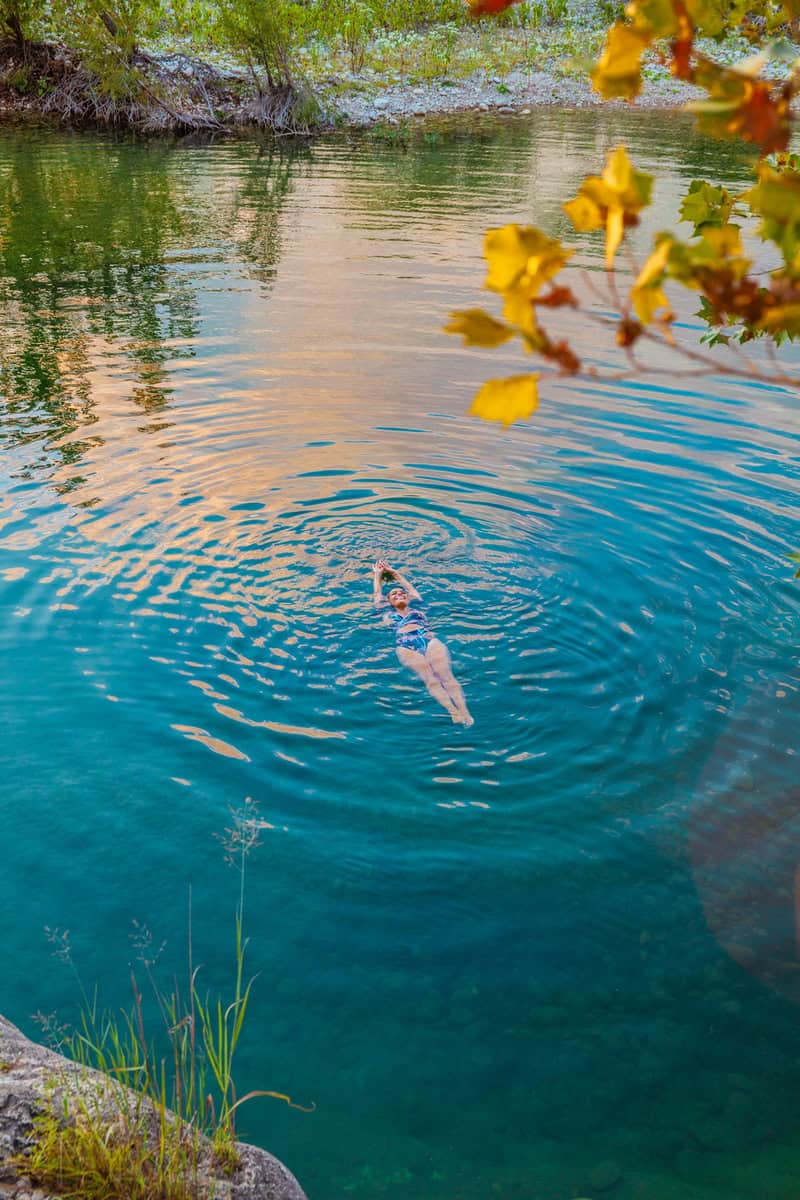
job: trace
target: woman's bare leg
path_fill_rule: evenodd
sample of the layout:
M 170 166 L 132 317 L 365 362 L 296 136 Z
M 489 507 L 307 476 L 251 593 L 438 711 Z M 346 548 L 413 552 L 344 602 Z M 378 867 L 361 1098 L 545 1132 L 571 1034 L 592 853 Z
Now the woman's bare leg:
M 471 726 L 474 722 L 467 705 L 463 690 L 453 674 L 449 653 L 446 646 L 437 637 L 430 642 L 424 659 L 432 668 L 459 714 L 460 721 L 466 726 Z
M 422 679 L 430 694 L 436 701 L 446 709 L 455 723 L 463 723 L 463 714 L 456 704 L 452 701 L 446 689 L 425 656 L 415 651 L 402 647 L 397 647 L 397 654 L 401 663 L 411 669 Z

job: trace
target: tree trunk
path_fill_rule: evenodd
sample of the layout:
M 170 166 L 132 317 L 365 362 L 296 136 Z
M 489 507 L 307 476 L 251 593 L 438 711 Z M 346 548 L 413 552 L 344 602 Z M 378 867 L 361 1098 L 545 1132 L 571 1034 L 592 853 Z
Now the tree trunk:
M 115 42 L 119 42 L 120 36 L 120 29 L 118 21 L 115 18 L 106 8 L 99 11 L 99 18 L 109 34 Z M 139 51 L 138 45 L 134 44 L 126 54 L 128 63 L 133 62 Z
M 13 37 L 16 44 L 20 51 L 24 52 L 26 47 L 27 41 L 22 25 L 19 10 L 13 7 L 6 17 L 6 24 Z
M 118 35 L 118 26 L 116 22 L 109 12 L 105 9 L 102 9 L 99 14 L 99 17 L 105 27 L 112 38 L 116 39 Z

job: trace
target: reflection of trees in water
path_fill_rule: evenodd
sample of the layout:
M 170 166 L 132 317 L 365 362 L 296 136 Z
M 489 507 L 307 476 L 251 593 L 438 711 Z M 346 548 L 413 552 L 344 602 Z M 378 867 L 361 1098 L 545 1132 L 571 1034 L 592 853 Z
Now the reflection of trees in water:
M 225 188 L 204 189 L 195 182 L 205 166 L 203 151 L 192 150 L 190 161 L 181 149 L 59 139 L 8 145 L 0 169 L 0 387 L 7 416 L 6 445 L 20 445 L 43 438 L 61 441 L 56 452 L 63 463 L 81 456 L 89 442 L 64 442 L 64 436 L 91 422 L 102 387 L 107 385 L 106 366 L 120 376 L 131 400 L 154 419 L 152 429 L 163 428 L 156 415 L 168 405 L 171 390 L 169 365 L 175 339 L 191 343 L 199 331 L 198 283 L 182 261 L 181 251 L 225 240 L 252 265 L 258 279 L 272 280 L 279 254 L 279 217 L 291 185 L 293 155 L 281 148 L 264 151 L 250 144 L 234 149 L 233 171 L 224 175 Z M 209 171 L 219 162 L 209 149 Z M 181 356 L 192 355 L 191 344 L 181 347 Z
M 517 164 L 526 158 L 535 135 L 533 127 L 518 123 L 496 122 L 462 115 L 456 120 L 448 118 L 426 124 L 425 130 L 414 130 L 407 136 L 395 130 L 361 143 L 357 148 L 359 166 L 352 172 L 352 180 L 357 190 L 357 210 L 384 214 L 391 210 L 407 215 L 423 212 L 428 218 L 441 212 L 449 216 L 474 206 L 476 200 L 496 196 L 498 189 L 498 163 L 507 164 L 502 181 L 510 208 L 526 198 L 528 188 L 524 170 L 515 169 Z
M 151 395 L 163 382 L 164 340 L 194 332 L 192 304 L 184 289 L 167 287 L 164 259 L 165 241 L 183 233 L 184 219 L 178 206 L 163 153 L 126 153 L 126 147 L 34 144 L 30 147 L 15 146 L 5 162 L 0 210 L 0 265 L 3 277 L 3 389 L 13 413 L 30 409 L 33 420 L 44 420 L 53 432 L 89 418 L 92 398 L 91 352 L 98 338 L 111 343 L 125 338 L 126 357 L 154 403 L 163 403 L 164 395 Z
M 252 275 L 263 283 L 271 283 L 275 277 L 280 253 L 280 214 L 291 189 L 302 148 L 296 148 L 290 153 L 281 144 L 267 146 L 259 146 L 251 150 L 238 188 L 231 198 L 226 218 L 226 226 L 236 243 L 237 251 L 250 266 Z
M 515 219 L 527 210 L 531 221 L 572 244 L 579 242 L 561 203 L 575 193 L 587 174 L 599 173 L 609 150 L 625 141 L 634 160 L 663 164 L 656 200 L 664 199 L 664 182 L 672 171 L 685 191 L 685 180 L 697 177 L 747 180 L 752 155 L 737 142 L 721 142 L 697 135 L 692 117 L 671 113 L 667 116 L 652 111 L 552 108 L 525 119 L 509 120 L 465 115 L 432 123 L 404 138 L 394 131 L 359 148 L 362 158 L 379 165 L 379 171 L 366 173 L 371 185 L 364 188 L 365 171 L 355 172 L 358 206 L 365 210 L 454 214 L 470 210 L 483 201 L 491 209 L 495 223 Z M 677 212 L 672 207 L 662 215 L 664 223 L 674 221 Z

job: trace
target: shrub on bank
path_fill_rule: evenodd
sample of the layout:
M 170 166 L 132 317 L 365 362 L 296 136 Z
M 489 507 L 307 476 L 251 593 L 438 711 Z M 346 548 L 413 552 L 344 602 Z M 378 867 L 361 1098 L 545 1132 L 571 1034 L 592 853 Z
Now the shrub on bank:
M 568 54 L 573 41 L 566 0 L 527 0 L 502 15 L 489 34 L 470 20 L 463 0 L 269 0 L 39 0 L 0 0 L 0 88 L 66 121 L 160 129 L 223 128 L 244 120 L 285 132 L 304 132 L 321 123 L 321 111 L 312 98 L 314 81 L 346 80 L 362 74 L 388 81 L 464 78 L 479 68 L 501 76 L 517 66 L 530 66 L 540 55 L 539 30 L 548 25 L 547 45 L 558 55 L 562 42 Z M 553 21 L 559 34 L 553 42 Z

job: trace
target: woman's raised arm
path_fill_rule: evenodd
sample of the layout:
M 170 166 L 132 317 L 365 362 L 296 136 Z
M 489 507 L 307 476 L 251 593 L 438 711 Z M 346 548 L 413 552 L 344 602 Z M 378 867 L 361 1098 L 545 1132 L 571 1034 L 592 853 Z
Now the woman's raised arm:
M 382 580 L 383 572 L 387 569 L 387 565 L 381 560 L 377 560 L 373 567 L 373 601 L 376 608 L 380 606 L 384 600 L 382 592 Z
M 391 572 L 396 583 L 405 589 L 411 599 L 417 600 L 421 600 L 422 598 L 419 592 L 409 580 L 397 571 L 385 564 L 383 567 Z

